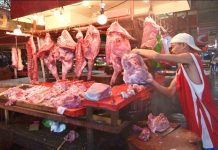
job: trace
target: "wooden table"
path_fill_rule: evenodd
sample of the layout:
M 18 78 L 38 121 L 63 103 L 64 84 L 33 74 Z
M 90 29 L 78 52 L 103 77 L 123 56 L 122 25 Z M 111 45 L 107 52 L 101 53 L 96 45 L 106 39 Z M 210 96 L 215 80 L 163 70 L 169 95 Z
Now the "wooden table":
M 86 108 L 86 117 L 74 118 L 64 115 L 60 115 L 56 113 L 48 112 L 44 110 L 36 110 L 31 108 L 19 106 L 5 106 L 5 104 L 1 102 L 0 103 L 0 109 L 4 109 L 5 115 L 5 120 L 7 124 L 9 120 L 8 110 L 9 111 L 10 111 L 22 113 L 27 115 L 39 117 L 46 118 L 78 126 L 85 127 L 87 130 L 87 136 L 88 146 L 89 150 L 94 148 L 93 143 L 94 137 L 93 133 L 93 129 L 96 130 L 103 131 L 105 132 L 118 134 L 119 133 L 133 121 L 129 120 L 124 120 L 123 119 L 121 123 L 118 123 L 119 117 L 119 111 L 123 108 L 135 102 L 137 102 L 148 101 L 150 97 L 150 93 L 152 89 L 148 87 L 144 90 L 134 96 L 124 99 L 117 95 L 118 92 L 122 91 L 127 89 L 127 85 L 121 85 L 113 87 L 112 92 L 113 93 L 112 97 L 103 100 L 97 101 L 99 102 L 83 101 L 82 103 Z M 109 124 L 102 123 L 102 124 L 97 123 L 93 118 L 94 113 L 93 112 L 94 109 L 102 109 L 108 111 L 110 114 L 110 120 L 111 120 Z
M 167 135 L 163 137 L 157 134 L 152 134 L 151 139 L 145 142 L 142 141 L 137 138 L 137 135 L 133 135 L 128 138 L 129 149 L 132 150 L 200 150 L 202 149 L 201 144 L 201 140 L 197 135 L 190 131 L 186 129 L 179 127 L 179 128 L 173 131 Z

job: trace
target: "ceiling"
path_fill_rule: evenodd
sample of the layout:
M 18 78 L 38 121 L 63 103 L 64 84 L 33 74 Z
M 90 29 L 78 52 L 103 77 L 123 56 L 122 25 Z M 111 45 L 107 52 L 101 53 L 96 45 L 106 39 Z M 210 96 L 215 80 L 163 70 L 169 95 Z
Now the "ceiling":
M 66 5 L 64 6 L 60 4 L 60 0 L 58 5 L 53 3 L 52 4 L 53 0 L 49 0 L 51 7 L 50 5 L 48 10 L 48 0 L 43 2 L 41 8 L 38 12 L 32 10 L 34 10 L 36 6 L 32 7 L 32 8 L 26 4 L 26 5 L 31 13 L 29 13 L 30 15 L 23 16 L 21 17 L 16 13 L 17 18 L 19 16 L 18 20 L 20 21 L 32 23 L 33 21 L 33 15 L 34 13 L 40 16 L 43 15 L 45 19 L 46 24 L 45 25 L 45 29 L 53 29 L 63 27 L 79 25 L 84 24 L 91 24 L 97 21 L 97 17 L 100 13 L 100 0 L 93 0 L 75 1 L 71 1 L 71 5 Z M 144 14 L 148 14 L 150 6 L 152 6 L 152 12 L 155 14 L 159 14 L 189 10 L 190 6 L 187 0 L 174 1 L 172 0 L 134 0 L 104 0 L 105 6 L 105 15 L 110 19 L 119 18 L 123 16 L 127 16 Z M 55 17 L 53 14 L 55 10 L 59 6 L 63 6 L 63 16 L 67 19 L 63 20 L 59 20 L 56 15 Z M 33 2 L 38 0 L 34 0 L 28 5 L 40 5 Z M 15 14 L 13 14 L 13 8 L 12 10 L 12 18 L 15 18 Z M 12 2 L 15 2 L 19 0 L 12 0 L 11 5 L 14 7 Z M 40 11 L 45 9 L 43 7 L 47 8 L 46 11 Z M 25 2 L 27 1 L 23 1 L 23 3 Z M 70 1 L 63 1 L 66 2 Z

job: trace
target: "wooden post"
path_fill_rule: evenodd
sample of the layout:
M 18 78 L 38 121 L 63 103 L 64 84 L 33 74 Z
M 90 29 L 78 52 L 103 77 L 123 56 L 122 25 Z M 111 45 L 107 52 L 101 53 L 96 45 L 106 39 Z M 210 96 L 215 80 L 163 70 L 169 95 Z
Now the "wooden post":
M 43 82 L 47 81 L 46 80 L 45 74 L 45 70 L 44 63 L 42 59 L 40 59 L 40 62 L 42 70 L 43 78 Z M 41 46 L 40 43 L 39 37 L 37 37 L 38 48 L 39 50 Z

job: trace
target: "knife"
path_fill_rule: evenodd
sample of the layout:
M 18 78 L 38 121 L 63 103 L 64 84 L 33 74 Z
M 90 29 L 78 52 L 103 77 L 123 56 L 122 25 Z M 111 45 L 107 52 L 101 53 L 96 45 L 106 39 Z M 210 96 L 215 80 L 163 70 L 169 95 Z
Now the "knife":
M 162 134 L 161 134 L 160 138 L 163 138 L 174 131 L 180 127 L 180 124 L 175 124 L 172 126 Z

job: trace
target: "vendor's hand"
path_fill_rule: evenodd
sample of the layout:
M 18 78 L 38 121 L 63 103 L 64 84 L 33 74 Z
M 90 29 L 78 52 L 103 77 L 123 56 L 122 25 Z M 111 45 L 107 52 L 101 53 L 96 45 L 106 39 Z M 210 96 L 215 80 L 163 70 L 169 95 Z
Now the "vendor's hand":
M 154 59 L 154 61 L 159 53 L 157 53 L 157 52 L 153 50 L 141 49 L 134 49 L 130 52 L 135 53 L 141 55 L 144 57 L 151 59 Z
M 147 82 L 152 84 L 154 80 L 152 75 L 150 74 L 152 73 L 148 73 L 148 77 L 146 81 L 147 81 Z

